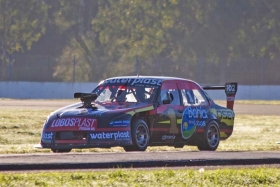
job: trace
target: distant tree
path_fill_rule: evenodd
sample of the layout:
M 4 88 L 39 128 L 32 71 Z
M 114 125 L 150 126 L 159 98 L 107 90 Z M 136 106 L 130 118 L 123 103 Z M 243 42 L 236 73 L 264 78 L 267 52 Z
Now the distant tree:
M 47 14 L 48 6 L 41 0 L 0 0 L 0 40 L 1 60 L 0 69 L 2 70 L 1 75 L 5 76 L 6 65 L 7 60 L 7 56 L 15 52 L 22 52 L 30 49 L 33 43 L 37 41 L 44 34 L 45 30 L 45 24 L 47 20 Z
M 278 21 L 280 17 L 280 4 L 275 1 L 253 0 L 237 0 L 233 1 L 217 0 L 206 1 L 202 0 L 153 0 L 149 1 L 137 0 L 81 0 L 77 1 L 61 0 L 57 3 L 58 10 L 55 15 L 54 21 L 63 36 L 67 36 L 67 43 L 63 49 L 62 55 L 58 59 L 55 76 L 69 82 L 72 77 L 72 61 L 75 54 L 77 62 L 77 80 L 84 81 L 96 81 L 109 76 L 130 75 L 135 73 L 135 55 L 141 62 L 142 71 L 146 74 L 152 74 L 156 68 L 163 67 L 169 71 L 180 72 L 189 77 L 198 72 L 185 72 L 181 67 L 186 64 L 190 67 L 198 67 L 199 56 L 211 59 L 206 62 L 224 68 L 231 63 L 233 59 L 256 56 L 272 58 L 279 54 L 280 44 L 279 25 Z M 210 80 L 212 77 L 204 77 Z
M 175 66 L 177 62 L 184 60 L 190 60 L 197 59 L 198 54 L 204 54 L 206 47 L 199 48 L 195 48 L 196 40 L 205 29 L 206 19 L 209 13 L 212 9 L 212 2 L 206 2 L 202 0 L 193 1 L 191 0 L 160 0 L 146 1 L 136 0 L 132 1 L 128 0 L 117 1 L 111 0 L 108 6 L 100 8 L 99 13 L 93 21 L 93 29 L 95 33 L 99 33 L 99 39 L 103 47 L 105 52 L 110 59 L 107 72 L 111 72 L 111 75 L 130 74 L 134 73 L 135 56 L 139 57 L 143 68 L 142 73 L 149 74 L 154 70 L 153 59 L 159 58 L 164 60 L 159 60 L 157 66 L 159 68 L 166 65 L 165 60 L 170 64 L 167 68 L 172 65 Z M 178 69 L 178 66 L 173 68 Z
M 196 57 L 191 44 L 193 34 L 197 33 L 198 29 L 202 25 L 208 10 L 203 10 L 210 5 L 201 1 L 177 1 L 169 0 L 161 1 L 157 0 L 151 1 L 142 1 L 138 0 L 132 1 L 128 0 L 124 1 L 115 0 L 101 1 L 81 0 L 74 3 L 71 1 L 59 1 L 65 3 L 57 16 L 57 22 L 61 27 L 64 33 L 71 33 L 72 39 L 70 39 L 71 43 L 64 50 L 63 54 L 59 59 L 56 69 L 55 76 L 60 77 L 67 82 L 72 78 L 71 69 L 65 67 L 70 65 L 72 60 L 69 54 L 75 54 L 82 73 L 76 75 L 83 80 L 99 80 L 107 76 L 124 75 L 134 74 L 135 56 L 138 55 L 142 65 L 146 67 L 147 75 L 153 65 L 150 59 L 157 57 L 172 59 L 185 58 L 192 58 Z M 92 9 L 87 10 L 83 7 L 91 7 Z M 86 21 L 84 15 L 88 15 Z
M 239 43 L 243 42 L 248 49 L 248 53 L 252 56 L 257 57 L 265 57 L 273 59 L 274 57 L 280 58 L 280 53 L 279 55 L 280 47 L 280 21 L 279 23 L 280 15 L 280 6 L 279 1 L 275 0 L 269 1 L 261 0 L 263 1 L 257 0 L 251 0 L 247 2 L 248 8 L 243 11 L 244 19 L 242 19 L 242 27 L 245 32 L 241 32 L 240 37 L 243 40 L 238 40 Z
M 104 60 L 104 56 L 103 49 L 99 42 L 98 33 L 95 33 L 92 29 L 92 21 L 98 13 L 100 7 L 106 5 L 107 1 L 101 0 L 81 0 L 77 1 L 61 0 L 59 3 L 60 10 L 55 14 L 55 24 L 59 27 L 61 35 L 68 36 L 68 43 L 64 47 L 61 56 L 58 57 L 57 65 L 55 68 L 54 76 L 61 79 L 65 81 L 72 81 L 72 73 L 73 69 L 68 67 L 72 67 L 73 61 L 73 57 L 75 56 L 77 62 L 76 77 L 76 81 L 96 81 L 102 79 L 101 75 L 105 70 L 106 64 Z

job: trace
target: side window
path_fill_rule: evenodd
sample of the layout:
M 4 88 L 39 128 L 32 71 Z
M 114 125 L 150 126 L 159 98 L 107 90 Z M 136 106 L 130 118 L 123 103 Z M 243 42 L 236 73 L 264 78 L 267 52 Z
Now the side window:
M 183 99 L 183 104 L 186 105 L 191 104 L 195 104 L 195 97 L 193 91 L 194 90 L 181 90 L 181 94 Z
M 208 101 L 205 96 L 201 91 L 202 90 L 193 90 L 194 95 L 196 100 L 196 104 L 197 103 L 201 105 L 208 105 Z
M 188 105 L 208 105 L 208 102 L 206 98 L 203 93 L 200 90 L 194 89 L 190 90 L 181 90 L 181 92 L 183 100 L 185 106 Z
M 169 104 L 174 105 L 180 105 L 180 101 L 179 92 L 177 86 L 175 82 L 164 82 L 161 89 L 160 96 L 160 103 L 163 103 L 163 99 L 164 100 L 168 99 L 168 96 L 171 100 L 171 103 Z
M 182 99 L 184 106 L 192 105 L 196 106 L 197 105 L 209 105 L 208 99 L 207 98 L 205 94 L 201 88 L 197 83 L 190 81 L 185 80 L 187 81 L 182 81 L 178 82 L 178 85 Z
M 182 100 L 183 100 L 183 104 L 184 106 L 188 105 L 188 101 L 186 95 L 186 91 L 184 90 L 179 91 L 181 92 Z
M 173 99 L 171 103 L 169 104 L 176 105 L 180 105 L 180 102 L 179 93 L 177 89 L 169 89 L 169 91 L 168 92 L 173 96 L 172 100 Z

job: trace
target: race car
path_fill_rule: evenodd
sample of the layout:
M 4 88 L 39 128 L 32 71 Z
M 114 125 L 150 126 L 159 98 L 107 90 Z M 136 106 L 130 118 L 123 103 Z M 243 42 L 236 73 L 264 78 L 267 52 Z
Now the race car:
M 235 97 L 237 90 L 237 83 L 226 83 L 225 86 L 201 86 L 197 83 L 191 80 L 173 77 L 135 76 L 124 76 L 120 77 L 114 77 L 101 81 L 91 93 L 74 93 L 74 98 L 80 99 L 81 101 L 52 112 L 45 122 L 42 132 L 41 139 L 41 148 L 45 148 L 50 149 L 54 152 L 69 152 L 73 149 L 90 148 L 108 148 L 116 146 L 121 146 L 126 151 L 145 151 L 148 146 L 173 146 L 177 148 L 181 148 L 185 145 L 197 146 L 199 150 L 206 150 L 213 151 L 217 149 L 220 141 L 229 138 L 233 131 L 234 121 L 235 115 L 233 109 Z M 205 90 L 211 89 L 217 90 L 224 89 L 227 96 L 227 106 L 223 107 L 216 104 L 209 96 Z

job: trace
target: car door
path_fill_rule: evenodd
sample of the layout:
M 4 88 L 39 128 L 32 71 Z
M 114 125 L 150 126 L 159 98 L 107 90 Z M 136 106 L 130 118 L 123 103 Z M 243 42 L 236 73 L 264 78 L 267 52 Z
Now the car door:
M 180 134 L 180 128 L 182 116 L 182 112 L 183 106 L 181 103 L 181 99 L 176 81 L 163 81 L 158 99 L 159 106 L 156 109 L 156 117 L 155 121 L 151 130 L 152 132 L 152 139 L 150 139 L 154 142 L 162 142 L 171 143 L 176 141 L 176 136 L 177 138 Z
M 209 103 L 204 93 L 198 85 L 193 82 L 189 81 L 182 81 L 178 83 L 178 85 L 184 108 L 182 114 L 181 133 L 183 139 L 188 139 L 195 133 L 193 132 L 198 132 L 203 131 L 207 123 L 209 116 L 208 117 L 209 109 Z

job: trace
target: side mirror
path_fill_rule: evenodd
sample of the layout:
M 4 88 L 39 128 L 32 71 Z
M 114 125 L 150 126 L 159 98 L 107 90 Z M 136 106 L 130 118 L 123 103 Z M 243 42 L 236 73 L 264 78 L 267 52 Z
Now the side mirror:
M 170 100 L 166 99 L 167 100 L 163 100 L 162 103 L 165 104 L 170 104 L 172 102 Z
M 174 97 L 172 93 L 168 92 L 166 92 L 162 101 L 163 104 L 169 104 L 173 101 Z

